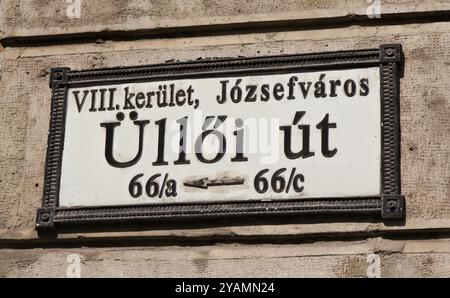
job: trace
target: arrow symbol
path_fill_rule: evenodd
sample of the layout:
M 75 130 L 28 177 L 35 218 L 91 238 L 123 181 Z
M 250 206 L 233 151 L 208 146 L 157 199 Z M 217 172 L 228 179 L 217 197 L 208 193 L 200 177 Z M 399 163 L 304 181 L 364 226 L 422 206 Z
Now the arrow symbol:
M 206 189 L 211 186 L 216 186 L 235 185 L 239 185 L 244 184 L 244 179 L 242 178 L 227 178 L 219 179 L 199 178 L 201 179 L 189 180 L 185 181 L 184 184 L 185 186 L 197 188 Z

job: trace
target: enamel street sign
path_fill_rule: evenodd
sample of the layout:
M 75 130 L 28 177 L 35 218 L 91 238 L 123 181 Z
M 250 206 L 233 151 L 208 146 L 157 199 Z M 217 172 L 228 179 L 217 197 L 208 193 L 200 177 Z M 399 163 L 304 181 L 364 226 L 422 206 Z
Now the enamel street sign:
M 145 219 L 274 214 L 378 213 L 384 218 L 402 218 L 404 213 L 404 201 L 400 194 L 399 151 L 398 90 L 402 59 L 401 46 L 385 45 L 379 49 L 317 54 L 251 58 L 202 60 L 193 62 L 171 63 L 139 67 L 76 71 L 65 68 L 54 68 L 51 75 L 52 99 L 52 113 L 47 161 L 46 184 L 43 207 L 38 211 L 37 227 L 50 227 L 70 223 L 106 223 Z

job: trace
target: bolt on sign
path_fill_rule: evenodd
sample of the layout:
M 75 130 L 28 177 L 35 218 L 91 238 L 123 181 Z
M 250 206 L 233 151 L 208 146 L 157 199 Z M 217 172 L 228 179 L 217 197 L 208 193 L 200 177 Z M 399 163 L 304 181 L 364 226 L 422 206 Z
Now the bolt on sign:
M 295 215 L 314 214 L 316 218 L 334 215 L 357 214 L 386 219 L 400 219 L 404 218 L 405 204 L 400 188 L 399 85 L 403 63 L 402 49 L 399 44 L 381 45 L 378 49 L 232 59 L 213 59 L 168 63 L 138 67 L 130 67 L 76 71 L 68 68 L 53 68 L 51 74 L 52 102 L 43 205 L 38 211 L 36 228 L 49 228 L 72 224 L 110 224 L 116 222 L 216 217 L 243 217 L 267 215 Z

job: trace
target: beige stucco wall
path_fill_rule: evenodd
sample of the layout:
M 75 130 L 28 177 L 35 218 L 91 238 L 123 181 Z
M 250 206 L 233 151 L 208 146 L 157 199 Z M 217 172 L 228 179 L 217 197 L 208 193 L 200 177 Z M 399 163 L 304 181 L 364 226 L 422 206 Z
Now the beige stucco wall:
M 383 276 L 450 276 L 450 161 L 450 96 L 448 90 L 450 79 L 450 21 L 450 1 L 381 1 L 384 15 L 379 19 L 366 18 L 367 2 L 354 0 L 342 1 L 238 1 L 121 1 L 118 5 L 106 1 L 90 1 L 83 4 L 80 19 L 67 19 L 64 1 L 17 1 L 7 0 L 0 3 L 0 137 L 0 276 L 62 276 L 65 271 L 65 256 L 72 253 L 81 254 L 85 276 L 123 275 L 144 276 L 321 276 L 364 276 L 367 268 L 366 256 L 374 251 L 381 256 Z M 154 229 L 135 231 L 107 231 L 56 234 L 54 238 L 40 238 L 34 229 L 36 210 L 41 203 L 50 106 L 50 91 L 48 87 L 49 67 L 66 66 L 76 69 L 150 64 L 173 60 L 185 60 L 210 57 L 229 57 L 303 53 L 352 49 L 375 48 L 384 43 L 402 43 L 405 54 L 405 77 L 401 80 L 402 178 L 402 191 L 407 201 L 407 218 L 404 226 L 389 226 L 377 221 L 365 222 L 340 221 L 336 223 L 302 223 L 291 219 L 285 223 L 256 222 L 245 226 L 228 225 L 225 221 L 217 225 L 192 228 Z
M 145 246 L 121 248 L 76 248 L 68 249 L 42 248 L 25 250 L 5 249 L 0 256 L 0 272 L 1 276 L 54 277 L 64 277 L 71 263 L 70 255 L 75 254 L 81 258 L 80 273 L 82 277 L 250 277 L 366 277 L 371 257 L 374 252 L 380 259 L 380 276 L 411 277 L 438 277 L 450 275 L 450 242 L 446 240 L 396 241 L 374 238 L 357 241 L 318 241 L 313 243 L 293 244 L 269 244 L 265 243 L 251 244 L 211 244 L 205 243 L 201 245 L 169 244 L 162 246 Z

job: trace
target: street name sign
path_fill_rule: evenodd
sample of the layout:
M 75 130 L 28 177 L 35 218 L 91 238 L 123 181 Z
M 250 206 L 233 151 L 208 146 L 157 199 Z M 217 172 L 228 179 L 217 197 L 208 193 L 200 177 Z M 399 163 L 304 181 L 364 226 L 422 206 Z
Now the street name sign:
M 377 214 L 386 219 L 400 219 L 404 217 L 404 199 L 400 192 L 399 85 L 403 62 L 401 45 L 391 44 L 376 49 L 278 56 L 229 59 L 213 59 L 168 63 L 138 67 L 126 67 L 77 71 L 62 67 L 53 68 L 51 74 L 52 101 L 43 206 L 38 210 L 37 227 L 41 229 L 73 224 L 105 224 L 126 222 L 196 219 L 211 217 L 241 217 L 268 215 L 292 215 L 313 214 L 321 218 L 334 214 Z

